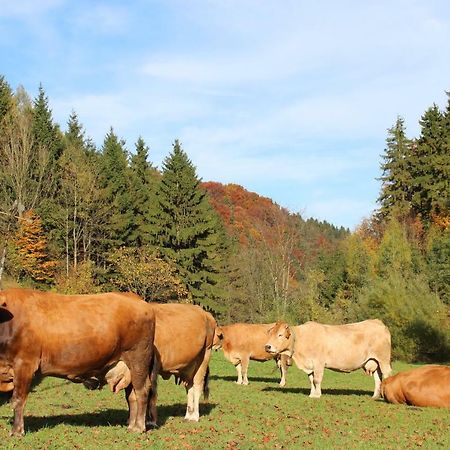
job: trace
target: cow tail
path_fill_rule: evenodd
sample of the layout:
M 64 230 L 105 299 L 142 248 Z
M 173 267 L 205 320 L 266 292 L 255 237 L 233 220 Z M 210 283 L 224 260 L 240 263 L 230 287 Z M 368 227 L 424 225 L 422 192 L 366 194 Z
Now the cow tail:
M 207 401 L 209 400 L 209 382 L 210 370 L 208 365 L 204 379 L 203 392 L 204 400 Z

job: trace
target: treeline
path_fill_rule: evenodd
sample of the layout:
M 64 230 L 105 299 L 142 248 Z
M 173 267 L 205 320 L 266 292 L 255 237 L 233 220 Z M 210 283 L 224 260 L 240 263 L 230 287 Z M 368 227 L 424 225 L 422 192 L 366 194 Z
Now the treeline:
M 406 139 L 403 119 L 399 118 L 389 133 L 382 166 L 380 208 L 354 232 L 288 212 L 271 201 L 232 184 L 202 183 L 192 162 L 176 140 L 159 170 L 149 162 L 150 149 L 141 137 L 130 150 L 111 127 L 99 149 L 89 139 L 75 112 L 69 117 L 65 132 L 54 122 L 44 89 L 40 85 L 37 97 L 32 100 L 21 86 L 14 93 L 5 79 L 0 77 L 0 277 L 4 284 L 18 284 L 56 290 L 67 293 L 84 293 L 128 288 L 153 301 L 186 301 L 199 303 L 213 310 L 222 323 L 234 321 L 265 322 L 283 318 L 295 323 L 311 320 L 338 323 L 380 317 L 391 328 L 395 356 L 407 359 L 449 360 L 450 251 L 449 176 L 449 108 L 442 112 L 434 105 L 421 118 L 421 135 L 416 139 Z

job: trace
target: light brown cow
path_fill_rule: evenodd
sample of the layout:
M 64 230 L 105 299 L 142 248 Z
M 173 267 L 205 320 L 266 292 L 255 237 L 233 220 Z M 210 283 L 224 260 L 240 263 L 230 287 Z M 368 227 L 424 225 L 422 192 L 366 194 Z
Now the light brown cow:
M 177 383 L 185 386 L 187 393 L 187 407 L 185 419 L 195 421 L 199 421 L 199 403 L 202 391 L 206 400 L 208 395 L 209 362 L 217 323 L 212 315 L 198 306 L 187 304 L 168 304 L 148 303 L 149 307 L 154 311 L 156 322 L 154 345 L 155 343 L 155 362 L 151 373 L 152 385 L 151 394 L 149 402 L 148 426 L 156 426 L 157 422 L 156 402 L 157 398 L 157 374 L 161 375 L 163 379 L 168 379 L 173 375 Z M 128 370 L 124 364 L 119 363 L 110 374 L 114 387 L 120 388 L 127 384 Z
M 255 324 L 238 323 L 219 327 L 215 340 L 214 349 L 222 348 L 225 358 L 235 366 L 237 371 L 237 384 L 248 385 L 248 366 L 250 360 L 262 362 L 275 359 L 280 370 L 281 376 L 280 386 L 285 386 L 286 380 L 287 367 L 290 362 L 290 358 L 285 355 L 274 355 L 269 353 L 265 350 L 265 346 L 268 336 L 268 330 L 272 328 L 275 324 Z
M 154 313 L 144 301 L 138 301 L 119 293 L 63 296 L 53 293 L 22 289 L 11 289 L 0 292 L 0 362 L 3 390 L 14 389 L 12 399 L 14 418 L 11 435 L 24 435 L 23 411 L 33 375 L 61 377 L 76 382 L 84 382 L 92 378 L 104 380 L 109 378 L 108 372 L 121 360 L 129 369 L 130 380 L 125 391 L 129 407 L 128 428 L 133 431 L 145 432 L 146 426 L 146 410 L 149 394 L 149 368 L 152 360 L 155 325 Z
M 450 366 L 428 365 L 422 367 L 402 372 L 387 378 L 382 381 L 381 390 L 382 397 L 388 402 L 396 404 L 405 404 L 415 406 L 424 407 L 428 406 L 433 407 L 450 407 Z
M 310 397 L 320 398 L 321 394 L 321 384 L 325 368 L 341 372 L 350 372 L 361 368 L 368 374 L 373 374 L 375 383 L 374 398 L 379 398 L 381 380 L 391 374 L 391 339 L 389 330 L 380 320 L 374 319 L 361 322 L 343 325 L 326 325 L 314 322 L 308 322 L 302 325 L 290 327 L 287 323 L 279 322 L 270 330 L 266 346 L 267 351 L 274 354 L 286 354 L 292 357 L 298 368 L 307 373 L 311 383 Z
M 187 407 L 185 419 L 195 421 L 199 421 L 199 403 L 202 391 L 206 400 L 208 397 L 209 363 L 217 323 L 211 314 L 198 306 L 186 304 L 164 304 L 150 303 L 154 311 L 156 320 L 155 341 L 155 349 L 156 369 L 163 378 L 167 379 L 174 375 L 177 383 L 184 385 L 187 393 Z M 152 389 L 152 394 L 149 406 L 151 424 L 156 425 L 157 419 L 155 404 L 156 400 L 156 389 Z

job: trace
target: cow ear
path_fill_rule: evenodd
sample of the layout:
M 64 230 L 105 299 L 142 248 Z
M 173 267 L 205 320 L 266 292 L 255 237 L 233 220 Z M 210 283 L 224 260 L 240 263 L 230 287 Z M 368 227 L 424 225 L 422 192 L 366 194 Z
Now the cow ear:
M 2 306 L 1 304 L 0 307 L 0 323 L 3 323 L 8 321 L 12 319 L 13 318 L 13 314 L 7 309 L 6 308 L 6 302 L 3 302 Z
M 291 331 L 289 325 L 286 325 L 285 328 L 285 335 L 287 339 L 289 339 L 291 335 Z

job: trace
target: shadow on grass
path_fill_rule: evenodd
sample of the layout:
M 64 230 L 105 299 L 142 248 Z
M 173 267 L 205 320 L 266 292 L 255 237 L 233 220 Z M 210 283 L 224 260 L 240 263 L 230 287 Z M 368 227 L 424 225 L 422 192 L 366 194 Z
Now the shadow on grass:
M 367 396 L 371 397 L 373 395 L 373 391 L 357 389 L 332 389 L 322 388 L 322 395 L 328 395 L 341 396 L 346 395 Z M 300 388 L 278 387 L 266 387 L 261 390 L 266 391 L 271 391 L 283 393 L 288 393 L 301 394 L 309 396 L 310 392 L 310 388 Z
M 74 414 L 65 414 L 45 416 L 43 417 L 25 415 L 25 424 L 26 432 L 37 432 L 46 428 L 53 428 L 61 425 L 65 425 L 81 427 L 92 427 L 127 426 L 128 412 L 126 409 L 106 409 L 104 410 L 90 413 Z M 178 404 L 158 406 L 158 427 L 163 426 L 170 417 L 184 417 L 186 409 L 186 404 Z M 200 405 L 200 421 L 203 416 L 207 416 L 217 405 L 213 403 L 205 403 Z M 10 417 L 2 416 L 0 418 L 12 421 L 12 413 Z
M 255 377 L 249 376 L 249 383 L 254 382 L 262 382 L 275 383 L 279 383 L 280 381 L 280 377 L 276 378 L 259 377 Z M 211 375 L 210 378 L 212 380 L 218 380 L 231 381 L 235 382 L 237 380 L 237 376 L 227 376 Z

